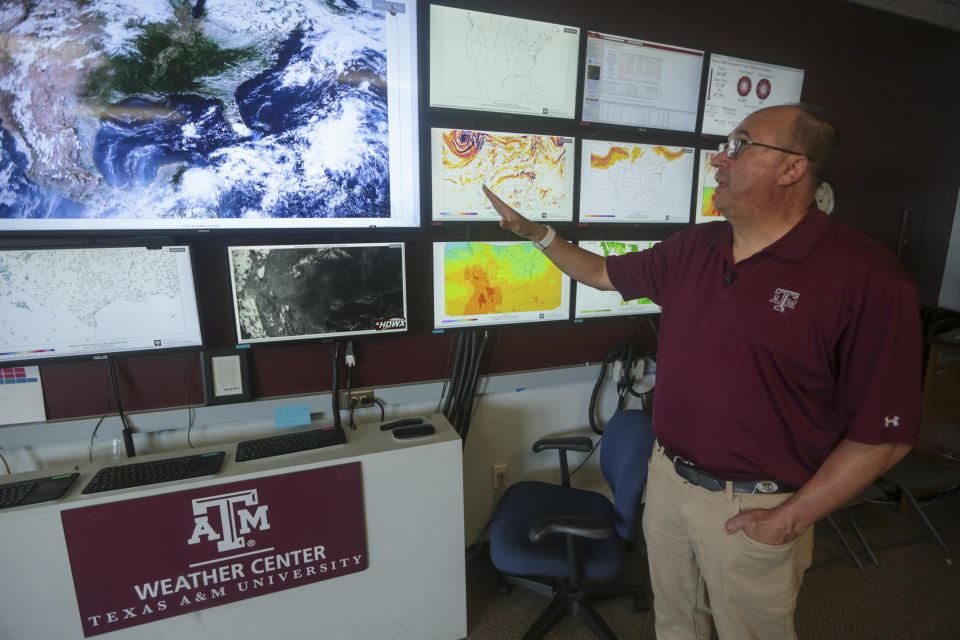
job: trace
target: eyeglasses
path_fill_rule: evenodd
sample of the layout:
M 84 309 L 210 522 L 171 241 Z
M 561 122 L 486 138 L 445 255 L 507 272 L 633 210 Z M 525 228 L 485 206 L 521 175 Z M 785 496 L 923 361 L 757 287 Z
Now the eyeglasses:
M 812 162 L 816 159 L 804 153 L 783 148 L 767 144 L 756 142 L 741 138 L 731 138 L 725 143 L 720 144 L 718 148 L 718 153 L 726 152 L 728 158 L 732 159 L 737 157 L 746 145 L 762 147 L 780 151 L 790 154 L 803 156 Z

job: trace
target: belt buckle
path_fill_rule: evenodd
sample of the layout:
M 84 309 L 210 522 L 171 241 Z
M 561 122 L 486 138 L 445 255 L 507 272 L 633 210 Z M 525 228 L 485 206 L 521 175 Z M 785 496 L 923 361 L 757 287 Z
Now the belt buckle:
M 755 486 L 755 490 L 761 493 L 766 494 L 772 494 L 778 492 L 779 486 L 776 482 L 769 480 L 764 480 L 756 482 Z

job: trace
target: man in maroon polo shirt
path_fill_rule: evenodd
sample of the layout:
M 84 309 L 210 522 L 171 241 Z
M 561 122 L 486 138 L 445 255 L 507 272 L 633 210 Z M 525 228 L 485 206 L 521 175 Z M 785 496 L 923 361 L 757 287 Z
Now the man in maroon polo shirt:
M 645 296 L 662 305 L 654 425 L 659 443 L 650 462 L 643 523 L 653 586 L 657 636 L 662 640 L 711 638 L 711 618 L 723 640 L 746 638 L 795 638 L 793 620 L 799 585 L 812 557 L 813 524 L 848 501 L 911 450 L 919 423 L 921 336 L 917 291 L 892 254 L 864 236 L 831 220 L 813 204 L 815 191 L 832 163 L 839 137 L 835 124 L 820 108 L 804 104 L 767 108 L 747 116 L 712 161 L 718 172 L 715 206 L 727 219 L 685 229 L 646 251 L 604 258 L 559 239 L 553 229 L 525 219 L 483 187 L 502 219 L 501 226 L 535 243 L 561 269 L 579 282 L 599 289 L 620 291 L 625 300 Z

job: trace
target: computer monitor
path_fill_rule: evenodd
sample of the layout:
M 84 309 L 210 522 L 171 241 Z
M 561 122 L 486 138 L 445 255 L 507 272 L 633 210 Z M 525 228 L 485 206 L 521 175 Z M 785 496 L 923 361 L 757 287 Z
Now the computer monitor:
M 714 53 L 710 55 L 700 132 L 705 135 L 727 136 L 749 115 L 758 109 L 800 101 L 804 74 L 804 70 L 763 62 L 752 61 Z
M 575 152 L 574 138 L 560 136 L 435 128 L 431 132 L 431 160 L 433 209 L 432 220 L 448 222 L 499 221 L 500 217 L 480 188 L 485 184 L 506 203 L 528 217 L 540 221 L 573 221 L 574 156 Z
M 604 123 L 636 127 L 691 132 L 695 131 L 704 59 L 704 51 L 591 31 L 586 33 L 586 60 L 585 64 L 582 121 L 589 123 Z
M 570 279 L 529 242 L 474 242 L 437 242 L 433 244 L 434 329 L 471 328 L 481 326 L 557 321 L 570 319 Z
M 598 222 L 623 223 L 689 223 L 695 164 L 694 148 L 641 143 L 582 139 L 581 157 L 579 222 L 583 223 Z
M 420 225 L 417 32 L 417 0 L 399 2 L 211 3 L 127 3 L 93 12 L 84 4 L 66 3 L 53 14 L 30 11 L 0 27 L 0 38 L 19 44 L 7 48 L 0 85 L 8 89 L 0 133 L 0 166 L 7 167 L 0 189 L 0 232 L 231 229 L 278 229 L 368 227 L 415 227 Z M 182 4 L 195 4 L 188 28 L 174 14 Z
M 0 365 L 11 363 L 39 364 L 62 359 L 98 359 L 113 355 L 198 348 L 203 346 L 189 246 L 167 246 L 154 249 L 141 246 L 111 247 L 88 247 L 77 248 L 19 249 L 0 249 Z
M 430 8 L 430 106 L 562 118 L 575 118 L 577 72 L 579 60 L 580 28 L 432 4 Z
M 712 166 L 711 161 L 718 153 L 716 149 L 701 149 L 699 152 L 697 194 L 697 201 L 694 216 L 694 223 L 700 223 L 721 220 L 725 218 L 714 206 L 715 192 L 717 186 L 716 177 L 716 168 Z
M 578 282 L 575 287 L 574 304 L 574 319 L 579 320 L 596 318 L 659 313 L 662 309 L 648 298 L 642 298 L 625 302 L 617 291 L 601 291 Z M 645 250 L 655 245 L 659 241 L 605 240 L 603 241 L 580 241 L 576 243 L 583 249 L 602 256 L 616 255 Z
M 407 304 L 404 242 L 384 243 L 273 245 L 257 246 L 229 246 L 228 252 L 238 344 L 246 344 L 303 340 L 323 340 L 400 333 L 407 331 Z

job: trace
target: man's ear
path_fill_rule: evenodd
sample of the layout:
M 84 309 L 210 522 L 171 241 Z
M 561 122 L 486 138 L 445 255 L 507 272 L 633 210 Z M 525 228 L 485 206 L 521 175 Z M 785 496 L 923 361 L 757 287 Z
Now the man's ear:
M 788 186 L 800 181 L 807 175 L 809 168 L 809 159 L 804 156 L 796 155 L 798 156 L 791 156 L 787 165 L 778 178 L 778 185 L 783 186 Z

